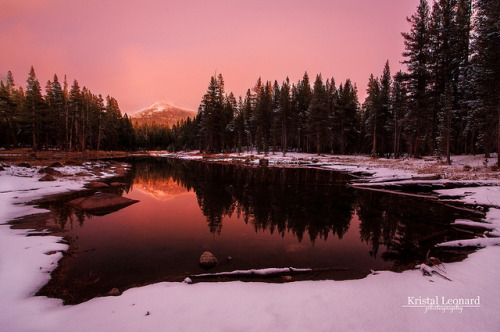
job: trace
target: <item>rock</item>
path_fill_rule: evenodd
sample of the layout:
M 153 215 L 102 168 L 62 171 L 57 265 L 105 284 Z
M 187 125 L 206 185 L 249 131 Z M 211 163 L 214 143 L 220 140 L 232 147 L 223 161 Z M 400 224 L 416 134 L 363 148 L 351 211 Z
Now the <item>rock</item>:
M 6 169 L 2 166 L 0 166 L 0 171 L 4 171 Z
M 90 176 L 93 175 L 87 172 L 79 172 L 74 175 L 76 176 Z
M 64 165 L 69 166 L 81 166 L 82 164 L 82 162 L 75 160 L 67 160 L 64 164 Z
M 66 204 L 74 207 L 81 210 L 92 212 L 101 212 L 119 209 L 138 202 L 138 200 L 134 200 L 113 194 L 109 193 L 102 193 L 91 196 L 79 198 L 70 201 Z
M 108 184 L 101 182 L 91 182 L 86 184 L 85 183 L 85 187 L 89 189 L 99 189 L 108 188 L 109 186 Z
M 208 269 L 214 267 L 216 264 L 217 266 L 218 261 L 214 255 L 210 252 L 209 251 L 205 251 L 201 256 L 199 262 L 200 266 L 206 269 Z
M 232 259 L 232 256 L 228 256 L 227 259 L 227 261 L 232 261 L 233 257 Z
M 62 164 L 58 162 L 55 162 L 51 164 L 50 167 L 62 167 L 63 165 Z
M 441 265 L 442 263 L 439 259 L 434 257 L 431 257 L 427 259 L 426 264 L 430 266 L 432 266 Z
M 109 296 L 117 296 L 121 295 L 121 293 L 119 289 L 118 288 L 114 288 L 109 291 L 109 292 L 104 295 Z
M 126 176 L 128 172 L 126 169 L 122 168 L 118 168 L 114 170 L 114 173 L 118 176 Z
M 111 185 L 110 186 L 114 187 L 121 186 L 126 186 L 126 185 L 125 183 L 117 182 L 113 182 L 109 184 Z
M 39 179 L 39 181 L 55 181 L 56 179 L 52 176 L 48 174 L 46 174 L 46 175 Z
M 437 180 L 441 179 L 441 175 L 437 174 L 435 175 L 428 175 L 416 176 L 412 176 L 412 180 Z
M 40 174 L 46 174 L 54 176 L 58 176 L 62 174 L 62 173 L 50 167 L 46 167 L 41 169 L 37 172 Z
M 259 165 L 262 166 L 268 166 L 269 164 L 269 160 L 267 159 L 259 159 Z
M 21 162 L 23 163 L 20 163 L 16 166 L 27 168 L 31 168 L 31 165 L 25 162 Z

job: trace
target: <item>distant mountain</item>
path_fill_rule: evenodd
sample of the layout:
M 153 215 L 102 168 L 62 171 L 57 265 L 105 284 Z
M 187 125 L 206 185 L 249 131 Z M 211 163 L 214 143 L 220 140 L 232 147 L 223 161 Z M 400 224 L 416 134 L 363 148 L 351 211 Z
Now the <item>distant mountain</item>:
M 142 177 L 138 177 L 134 179 L 134 190 L 137 189 L 146 194 L 158 200 L 163 201 L 176 197 L 180 195 L 188 193 L 188 190 L 184 188 L 172 179 L 157 180 L 153 181 L 140 178 Z
M 189 117 L 193 118 L 198 112 L 192 110 L 175 106 L 163 101 L 158 101 L 151 105 L 130 116 L 132 123 L 142 124 L 147 123 L 168 124 L 166 125 L 171 126 L 178 122 L 178 121 L 187 119 Z

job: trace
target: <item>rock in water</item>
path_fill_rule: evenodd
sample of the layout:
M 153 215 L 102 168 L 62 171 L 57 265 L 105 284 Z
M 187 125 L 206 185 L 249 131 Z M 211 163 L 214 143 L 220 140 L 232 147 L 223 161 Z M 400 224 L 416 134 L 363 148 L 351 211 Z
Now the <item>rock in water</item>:
M 201 256 L 199 262 L 201 267 L 208 269 L 214 267 L 218 262 L 216 258 L 211 252 L 207 251 L 205 251 Z
M 121 295 L 121 293 L 119 289 L 118 288 L 114 288 L 109 291 L 109 292 L 104 295 L 109 296 L 117 296 Z
M 101 189 L 111 187 L 107 184 L 102 182 L 92 182 L 85 184 L 85 187 L 89 189 Z
M 46 175 L 39 179 L 39 181 L 55 181 L 56 179 L 52 176 L 48 174 L 46 174 Z
M 91 196 L 79 198 L 73 200 L 65 204 L 72 206 L 81 210 L 92 212 L 99 212 L 115 210 L 115 211 L 119 209 L 138 202 L 138 200 L 134 200 L 113 194 L 107 193 L 102 193 Z
M 62 173 L 50 167 L 46 167 L 41 169 L 37 172 L 40 174 L 45 174 L 53 176 L 58 176 L 62 175 Z

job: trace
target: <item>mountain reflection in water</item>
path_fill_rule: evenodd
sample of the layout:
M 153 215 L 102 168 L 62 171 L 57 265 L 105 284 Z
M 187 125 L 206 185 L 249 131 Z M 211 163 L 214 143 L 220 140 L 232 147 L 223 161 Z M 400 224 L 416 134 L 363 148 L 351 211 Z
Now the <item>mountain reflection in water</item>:
M 109 190 L 141 202 L 106 216 L 92 216 L 73 209 L 59 202 L 53 202 L 42 207 L 51 209 L 54 215 L 53 222 L 73 241 L 74 253 L 63 258 L 52 279 L 39 294 L 62 297 L 68 303 L 80 302 L 116 287 L 121 289 L 162 280 L 181 280 L 188 275 L 206 272 L 197 264 L 202 251 L 209 250 L 219 258 L 219 263 L 211 272 L 277 267 L 338 268 L 345 272 L 333 274 L 318 274 L 309 277 L 315 279 L 333 278 L 340 279 L 364 277 L 371 269 L 402 269 L 423 259 L 436 243 L 463 237 L 463 233 L 459 233 L 448 225 L 456 219 L 466 217 L 463 212 L 443 204 L 422 199 L 351 188 L 346 186 L 351 177 L 345 174 L 313 168 L 248 167 L 241 165 L 228 165 L 171 159 L 152 159 L 133 160 L 132 172 L 123 180 L 126 186 Z

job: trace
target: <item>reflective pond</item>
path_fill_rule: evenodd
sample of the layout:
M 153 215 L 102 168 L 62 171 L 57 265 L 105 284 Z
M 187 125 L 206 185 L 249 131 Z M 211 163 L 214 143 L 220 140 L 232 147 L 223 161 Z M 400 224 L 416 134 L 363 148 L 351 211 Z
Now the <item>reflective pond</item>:
M 352 188 L 345 185 L 351 180 L 350 175 L 313 168 L 291 168 L 257 167 L 153 158 L 132 161 L 132 172 L 124 179 L 120 179 L 123 185 L 108 190 L 141 201 L 112 213 L 98 215 L 85 213 L 63 204 L 76 195 L 91 195 L 90 190 L 41 205 L 52 210 L 52 216 L 47 222 L 47 226 L 56 227 L 71 245 L 49 282 L 38 294 L 63 298 L 66 303 L 78 303 L 117 288 L 122 291 L 130 287 L 161 281 L 182 281 L 186 276 L 226 271 L 284 267 L 311 268 L 312 272 L 286 278 L 276 277 L 262 280 L 277 282 L 310 279 L 343 279 L 362 278 L 372 270 L 385 269 L 400 271 L 422 261 L 436 243 L 465 237 L 448 225 L 458 218 L 464 218 L 464 212 L 441 203 L 424 199 Z M 199 255 L 208 250 L 218 258 L 219 265 L 205 271 L 199 264 Z M 442 252 L 439 256 L 446 260 L 448 253 Z

